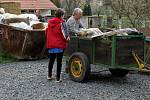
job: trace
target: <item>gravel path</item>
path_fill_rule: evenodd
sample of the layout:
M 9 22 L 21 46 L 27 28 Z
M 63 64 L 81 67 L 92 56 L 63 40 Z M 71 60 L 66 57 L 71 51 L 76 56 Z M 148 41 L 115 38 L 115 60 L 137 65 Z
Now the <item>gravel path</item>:
M 103 72 L 99 73 L 92 73 L 91 77 L 87 83 L 80 83 L 74 82 L 69 79 L 67 74 L 64 71 L 65 64 L 63 67 L 62 74 L 62 81 L 64 82 L 59 83 L 55 83 L 55 80 L 50 81 L 46 79 L 47 75 L 47 68 L 48 62 L 47 58 L 42 60 L 34 61 L 26 61 L 16 62 L 5 64 L 0 64 L 0 100 L 150 100 L 150 75 L 139 74 L 135 72 L 136 73 L 129 74 L 124 78 L 118 78 L 112 77 L 108 71 Z M 93 65 L 92 71 L 97 71 L 97 67 Z M 54 74 L 55 74 L 56 69 L 53 70 Z

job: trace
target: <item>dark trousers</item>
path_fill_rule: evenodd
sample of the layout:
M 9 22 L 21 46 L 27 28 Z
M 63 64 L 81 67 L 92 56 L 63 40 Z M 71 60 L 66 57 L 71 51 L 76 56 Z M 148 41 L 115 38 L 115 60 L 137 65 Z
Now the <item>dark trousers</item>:
M 60 79 L 60 77 L 62 65 L 63 52 L 61 53 L 49 53 L 49 56 L 50 60 L 49 58 L 48 72 L 48 76 L 51 77 L 52 75 L 53 63 L 54 65 L 55 58 L 57 58 L 57 79 Z

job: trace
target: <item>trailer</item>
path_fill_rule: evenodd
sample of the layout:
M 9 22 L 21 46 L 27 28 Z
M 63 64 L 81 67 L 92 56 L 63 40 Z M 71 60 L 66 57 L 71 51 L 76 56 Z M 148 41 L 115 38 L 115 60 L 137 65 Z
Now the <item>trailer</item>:
M 45 51 L 45 31 L 43 30 L 37 30 L 39 29 L 33 30 L 28 30 L 15 27 L 4 24 L 0 24 L 1 36 L 1 43 L 2 49 L 10 54 L 14 57 L 18 59 L 39 59 L 44 57 Z
M 130 70 L 136 70 L 138 69 L 136 60 L 134 59 L 138 58 L 136 56 L 138 55 L 139 58 L 144 61 L 145 59 L 145 36 L 141 33 L 137 33 L 136 35 L 132 34 L 125 36 L 117 36 L 115 35 L 107 37 L 103 37 L 99 36 L 93 38 L 74 36 L 72 36 L 68 45 L 68 47 L 65 52 L 66 57 L 67 55 L 67 60 L 66 62 L 67 66 L 66 70 L 69 74 L 70 78 L 74 81 L 79 82 L 84 82 L 88 77 L 91 71 L 91 64 L 98 65 L 101 67 L 108 68 L 112 75 L 118 77 L 123 77 L 127 75 Z M 136 55 L 134 58 L 135 53 Z

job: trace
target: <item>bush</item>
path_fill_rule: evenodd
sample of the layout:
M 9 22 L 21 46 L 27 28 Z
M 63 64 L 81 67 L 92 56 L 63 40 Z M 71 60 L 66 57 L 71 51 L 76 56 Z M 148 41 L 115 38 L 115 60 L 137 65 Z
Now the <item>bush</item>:
M 83 14 L 85 16 L 91 16 L 92 14 L 91 8 L 90 4 L 86 4 L 84 5 Z

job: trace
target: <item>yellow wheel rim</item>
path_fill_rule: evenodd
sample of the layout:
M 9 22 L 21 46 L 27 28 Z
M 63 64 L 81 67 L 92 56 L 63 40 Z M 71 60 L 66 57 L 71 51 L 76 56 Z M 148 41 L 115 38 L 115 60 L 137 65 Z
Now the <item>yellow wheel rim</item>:
M 71 63 L 71 72 L 74 77 L 80 77 L 82 75 L 83 69 L 83 65 L 80 59 L 78 58 L 74 58 Z

